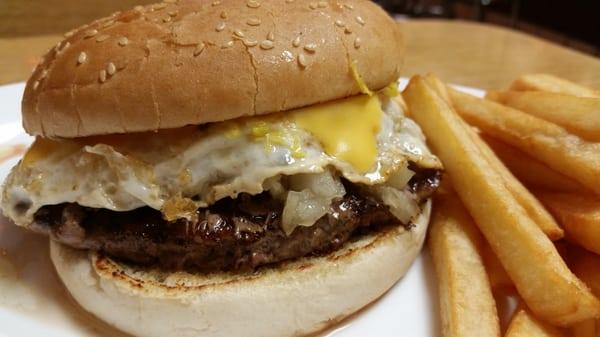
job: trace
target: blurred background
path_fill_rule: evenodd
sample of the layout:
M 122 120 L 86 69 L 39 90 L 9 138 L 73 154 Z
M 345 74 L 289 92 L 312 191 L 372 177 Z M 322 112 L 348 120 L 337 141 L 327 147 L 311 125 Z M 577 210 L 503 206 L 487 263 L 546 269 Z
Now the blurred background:
M 592 55 L 600 56 L 600 1 L 596 0 L 380 0 L 379 3 L 391 13 L 395 13 L 399 18 L 441 18 L 478 21 L 513 28 Z
M 510 27 L 595 56 L 600 56 L 600 0 L 377 0 L 383 7 L 399 19 L 414 18 L 444 18 L 452 20 L 470 20 Z M 133 7 L 134 5 L 157 2 L 152 0 L 0 0 L 0 38 L 9 37 L 42 35 L 62 33 L 91 20 L 111 13 L 115 11 Z

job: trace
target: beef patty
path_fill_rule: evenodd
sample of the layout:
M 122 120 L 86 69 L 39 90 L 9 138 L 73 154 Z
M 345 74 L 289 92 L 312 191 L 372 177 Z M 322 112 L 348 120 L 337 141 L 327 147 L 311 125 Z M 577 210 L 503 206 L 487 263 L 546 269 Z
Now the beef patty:
M 329 212 L 310 227 L 297 227 L 289 236 L 284 233 L 280 225 L 283 205 L 266 193 L 255 195 L 242 194 L 236 199 L 223 199 L 207 208 L 198 209 L 194 220 L 179 219 L 175 221 L 165 221 L 160 212 L 149 207 L 143 207 L 131 211 L 121 212 L 85 207 L 71 203 L 45 206 L 36 212 L 31 229 L 49 235 L 55 240 L 72 247 L 100 251 L 114 258 L 141 265 L 157 265 L 166 269 L 181 269 L 206 271 L 221 270 L 250 269 L 263 265 L 308 255 L 326 253 L 334 250 L 355 235 L 363 231 L 389 225 L 396 225 L 400 223 L 380 201 L 362 192 L 350 183 L 345 182 L 347 192 L 345 196 L 332 202 Z M 422 201 L 429 196 L 439 184 L 439 172 L 433 171 L 426 174 L 417 174 L 409 185 Z M 401 224 L 407 227 L 411 224 Z

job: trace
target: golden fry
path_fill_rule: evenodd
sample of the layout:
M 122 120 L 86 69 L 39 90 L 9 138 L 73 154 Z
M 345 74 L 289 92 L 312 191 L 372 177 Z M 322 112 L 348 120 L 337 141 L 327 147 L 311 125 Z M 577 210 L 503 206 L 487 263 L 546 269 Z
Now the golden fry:
M 571 329 L 571 336 L 574 337 L 597 337 L 598 335 L 596 334 L 597 322 L 596 320 L 591 319 L 589 320 L 575 324 Z
M 497 90 L 488 90 L 486 93 L 485 97 L 486 99 L 498 102 L 500 101 L 502 92 Z
M 591 290 L 596 296 L 600 297 L 600 256 L 594 254 L 581 249 L 577 250 L 574 250 L 572 259 L 571 260 L 571 267 L 574 273 L 589 286 Z
M 595 253 L 600 254 L 600 199 L 594 196 L 578 194 L 558 193 L 554 193 L 542 191 L 538 191 L 536 194 L 549 210 L 561 224 L 565 231 L 568 240 L 577 244 Z
M 589 286 L 594 294 L 598 297 L 600 297 L 600 256 L 591 253 L 581 249 L 572 249 L 572 254 L 574 255 L 571 259 L 571 267 L 574 273 Z M 600 331 L 600 320 L 595 320 L 591 319 L 577 324 L 572 327 L 572 337 L 597 337 L 596 333 Z
M 488 275 L 492 289 L 495 291 L 508 292 L 513 292 L 514 288 L 514 285 L 510 279 L 510 278 L 503 266 L 491 249 L 488 244 L 484 244 L 482 248 L 481 252 Z
M 447 102 L 451 102 L 451 99 L 447 88 L 445 84 L 439 78 L 432 74 L 427 74 L 424 78 L 425 82 L 443 99 Z
M 472 140 L 479 149 L 485 159 L 502 178 L 505 185 L 529 215 L 552 241 L 560 239 L 564 236 L 564 232 L 558 225 L 554 219 L 542 205 L 529 191 L 520 181 L 518 181 L 491 149 L 471 128 L 465 125 L 465 129 L 469 134 Z M 425 77 L 425 82 L 441 97 L 448 102 L 450 102 L 450 96 L 444 84 L 438 78 L 430 74 Z
M 472 139 L 479 148 L 484 157 L 488 162 L 500 175 L 503 179 L 505 185 L 519 203 L 526 211 L 531 218 L 550 239 L 554 241 L 561 239 L 564 235 L 564 231 L 559 226 L 551 215 L 544 207 L 519 180 L 517 180 L 499 158 L 495 155 L 493 151 L 483 140 L 468 127 L 466 129 L 470 131 Z
M 552 168 L 577 181 L 592 190 L 600 194 L 600 143 L 589 143 L 571 134 L 561 127 L 557 125 L 539 118 L 494 102 L 479 98 L 450 89 L 450 95 L 453 103 L 459 113 L 471 124 L 479 128 L 488 134 L 520 149 L 531 156 L 545 163 Z
M 558 124 L 579 137 L 592 141 L 600 141 L 600 98 L 579 97 L 563 94 L 535 91 L 505 91 L 503 92 L 496 92 L 488 97 L 498 102 L 551 122 Z
M 559 337 L 564 336 L 564 332 L 559 329 L 544 323 L 535 318 L 532 314 L 524 309 L 519 309 L 514 315 L 505 334 L 506 337 Z
M 564 326 L 572 324 L 600 315 L 600 303 L 583 283 L 572 274 L 559 255 L 551 241 L 529 217 L 525 210 L 516 200 L 504 184 L 502 178 L 484 158 L 481 152 L 467 132 L 463 122 L 450 107 L 422 78 L 417 76 L 411 80 L 403 95 L 413 117 L 420 126 L 427 137 L 433 151 L 439 156 L 454 184 L 454 188 L 475 220 L 478 226 L 513 281 L 520 295 L 536 315 L 554 324 Z
M 530 187 L 551 191 L 566 192 L 581 192 L 586 190 L 582 185 L 568 177 L 551 169 L 547 166 L 517 149 L 513 147 L 486 135 L 482 134 L 484 141 L 492 148 L 495 153 L 516 177 L 526 185 Z
M 452 193 L 437 197 L 432 218 L 428 245 L 432 256 L 438 281 L 442 327 L 442 333 L 443 337 L 494 336 L 500 336 L 500 330 L 497 312 L 489 281 L 478 248 L 483 244 L 481 235 L 456 195 Z
M 523 91 L 541 91 L 564 94 L 581 97 L 593 97 L 600 98 L 600 91 L 554 76 L 547 74 L 527 74 L 520 77 L 512 83 L 510 90 Z

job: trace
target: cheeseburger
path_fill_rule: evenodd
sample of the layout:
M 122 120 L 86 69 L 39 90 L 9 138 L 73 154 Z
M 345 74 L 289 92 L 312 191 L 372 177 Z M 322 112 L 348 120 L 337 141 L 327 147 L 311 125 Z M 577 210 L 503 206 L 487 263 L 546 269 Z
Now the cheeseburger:
M 36 140 L 3 184 L 2 211 L 17 224 L 52 239 L 50 252 L 56 271 L 76 301 L 86 310 L 114 326 L 135 336 L 294 336 L 318 331 L 371 303 L 401 278 L 422 247 L 430 212 L 430 196 L 438 185 L 441 165 L 426 147 L 423 134 L 405 112 L 396 89 L 403 54 L 400 28 L 383 10 L 367 0 L 335 0 L 314 2 L 297 0 L 166 0 L 161 3 L 136 8 L 100 19 L 66 34 L 66 38 L 46 54 L 27 83 L 22 104 L 23 126 Z

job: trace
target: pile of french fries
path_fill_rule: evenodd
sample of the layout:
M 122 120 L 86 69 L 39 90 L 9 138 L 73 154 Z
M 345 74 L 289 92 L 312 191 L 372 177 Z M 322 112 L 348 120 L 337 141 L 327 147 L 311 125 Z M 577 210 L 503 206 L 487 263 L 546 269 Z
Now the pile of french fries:
M 600 254 L 600 221 L 600 92 L 550 75 L 535 74 L 522 76 L 505 91 L 489 91 L 485 100 L 451 89 L 433 75 L 413 77 L 402 94 L 411 116 L 421 127 L 432 150 L 439 156 L 445 167 L 445 181 L 435 198 L 428 245 L 432 256 L 438 281 L 443 337 L 484 336 L 557 336 L 600 337 Z M 507 297 L 518 299 L 518 305 L 505 325 L 499 314 Z

